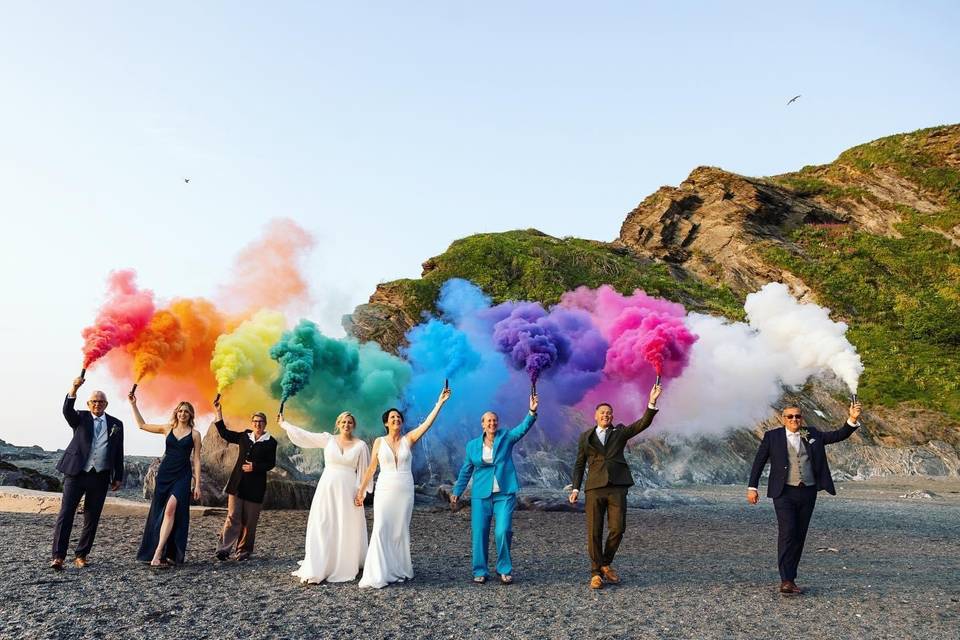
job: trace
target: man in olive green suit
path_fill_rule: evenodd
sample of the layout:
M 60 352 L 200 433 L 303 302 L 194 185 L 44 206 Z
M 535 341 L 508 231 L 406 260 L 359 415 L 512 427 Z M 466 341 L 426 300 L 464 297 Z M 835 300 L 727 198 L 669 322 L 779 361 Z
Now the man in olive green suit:
M 648 408 L 640 419 L 628 426 L 613 426 L 613 408 L 607 403 L 598 404 L 595 415 L 596 425 L 580 436 L 577 456 L 572 477 L 572 491 L 569 497 L 571 504 L 577 501 L 585 467 L 587 468 L 585 508 L 587 519 L 588 550 L 591 560 L 591 589 L 602 589 L 605 582 L 615 584 L 621 581 L 611 565 L 623 536 L 626 524 L 627 492 L 634 482 L 624 455 L 624 449 L 630 439 L 649 427 L 657 411 L 656 402 L 662 391 L 661 385 L 654 385 L 650 392 Z M 605 546 L 603 542 L 603 521 L 605 513 L 608 521 L 608 534 Z

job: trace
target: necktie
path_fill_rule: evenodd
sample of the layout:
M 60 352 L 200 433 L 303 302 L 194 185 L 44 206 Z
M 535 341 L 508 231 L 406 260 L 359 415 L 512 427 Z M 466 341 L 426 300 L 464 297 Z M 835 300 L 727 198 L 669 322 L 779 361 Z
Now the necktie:
M 95 439 L 99 440 L 101 438 L 103 431 L 103 417 L 98 417 L 95 421 Z

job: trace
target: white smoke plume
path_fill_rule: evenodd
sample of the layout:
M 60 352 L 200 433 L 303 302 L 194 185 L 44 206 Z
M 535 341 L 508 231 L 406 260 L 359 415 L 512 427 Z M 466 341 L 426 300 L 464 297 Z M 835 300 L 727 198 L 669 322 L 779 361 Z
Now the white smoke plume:
M 749 427 L 771 415 L 771 406 L 780 398 L 784 387 L 799 387 L 811 376 L 831 370 L 854 391 L 863 366 L 854 348 L 845 337 L 847 325 L 829 319 L 829 310 L 814 304 L 799 304 L 782 284 L 772 282 L 746 298 L 745 307 L 749 324 L 693 313 L 685 318 L 686 326 L 699 337 L 691 350 L 689 364 L 680 377 L 670 382 L 660 403 L 661 411 L 657 421 L 667 433 L 681 435 L 719 435 L 731 429 Z
M 744 306 L 750 326 L 756 329 L 774 348 L 787 353 L 801 366 L 819 370 L 825 368 L 832 371 L 845 382 L 852 393 L 856 393 L 860 376 L 864 368 L 856 349 L 845 337 L 848 327 L 845 323 L 832 321 L 829 316 L 830 310 L 814 304 L 802 304 L 792 297 L 787 287 L 781 283 L 769 283 L 758 291 L 747 296 Z

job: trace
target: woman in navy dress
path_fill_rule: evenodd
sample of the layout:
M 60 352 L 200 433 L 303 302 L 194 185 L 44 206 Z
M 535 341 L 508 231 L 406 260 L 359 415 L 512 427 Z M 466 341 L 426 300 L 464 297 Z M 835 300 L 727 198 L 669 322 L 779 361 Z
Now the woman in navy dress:
M 189 510 L 191 494 L 196 501 L 200 499 L 200 463 L 201 437 L 194 427 L 195 410 L 189 402 L 181 402 L 175 410 L 168 425 L 147 424 L 140 413 L 134 395 L 130 393 L 129 398 L 136 421 L 141 429 L 152 433 L 166 434 L 164 455 L 157 472 L 154 493 L 137 557 L 138 561 L 149 562 L 152 567 L 166 567 L 184 562 L 189 528 Z

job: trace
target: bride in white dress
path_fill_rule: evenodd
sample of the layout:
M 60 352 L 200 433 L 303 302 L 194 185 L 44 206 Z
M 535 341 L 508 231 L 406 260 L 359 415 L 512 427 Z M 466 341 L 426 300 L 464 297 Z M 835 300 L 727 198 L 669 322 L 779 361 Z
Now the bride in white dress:
M 357 422 L 351 413 L 343 412 L 337 417 L 336 424 L 339 436 L 323 432 L 310 432 L 292 425 L 279 416 L 278 421 L 293 444 L 302 448 L 322 448 L 324 452 L 324 467 L 312 501 L 306 533 L 305 554 L 298 570 L 292 573 L 301 583 L 342 582 L 355 579 L 363 563 L 367 550 L 367 533 L 364 509 L 353 504 L 361 476 L 370 459 L 369 448 L 363 440 L 352 436 Z
M 354 499 L 354 505 L 362 505 L 365 491 L 379 465 L 380 470 L 374 494 L 374 519 L 369 548 L 364 563 L 364 572 L 359 584 L 360 588 L 381 588 L 390 583 L 411 579 L 414 574 L 411 560 L 409 527 L 414 501 L 414 485 L 411 467 L 411 447 L 423 436 L 433 423 L 443 405 L 450 396 L 450 388 L 445 387 L 432 411 L 420 425 L 406 435 L 402 435 L 403 417 L 398 409 L 390 409 L 382 415 L 388 435 L 375 439 L 372 458 Z

